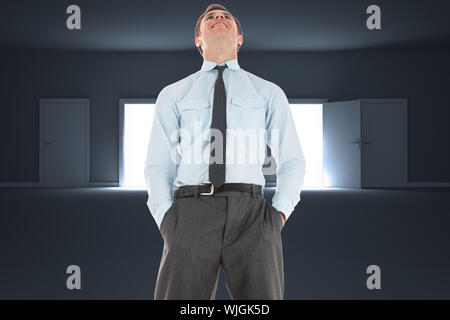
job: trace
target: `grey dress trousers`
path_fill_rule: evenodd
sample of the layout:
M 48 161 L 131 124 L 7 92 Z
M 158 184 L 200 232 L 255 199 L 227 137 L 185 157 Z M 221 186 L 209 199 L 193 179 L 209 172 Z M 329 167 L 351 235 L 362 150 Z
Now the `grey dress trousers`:
M 262 299 L 282 300 L 284 296 L 284 274 L 281 232 L 282 222 L 279 212 L 261 195 L 240 191 L 226 191 L 210 195 L 201 195 L 176 199 L 166 213 L 160 225 L 160 231 L 164 241 L 164 245 L 154 295 L 154 299 L 200 299 L 204 300 L 215 299 L 220 267 L 224 270 L 227 288 L 232 299 Z

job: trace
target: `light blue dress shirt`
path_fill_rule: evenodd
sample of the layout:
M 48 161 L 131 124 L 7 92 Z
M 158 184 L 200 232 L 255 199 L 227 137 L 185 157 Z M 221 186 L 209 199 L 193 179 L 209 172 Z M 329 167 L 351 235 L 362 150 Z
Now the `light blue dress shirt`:
M 287 220 L 299 201 L 306 168 L 306 162 L 292 117 L 288 100 L 282 89 L 277 85 L 240 68 L 236 58 L 218 65 L 228 65 L 223 74 L 227 103 L 227 126 L 225 183 L 251 183 L 265 186 L 265 179 L 262 171 L 266 143 L 271 149 L 271 153 L 276 162 L 277 187 L 272 202 L 272 206 L 283 213 Z M 148 198 L 147 205 L 159 228 L 166 211 L 172 206 L 174 191 L 183 185 L 197 185 L 208 181 L 210 147 L 208 136 L 211 123 L 215 82 L 219 72 L 213 68 L 218 64 L 204 59 L 201 70 L 162 89 L 156 100 L 154 115 L 145 161 L 144 174 Z

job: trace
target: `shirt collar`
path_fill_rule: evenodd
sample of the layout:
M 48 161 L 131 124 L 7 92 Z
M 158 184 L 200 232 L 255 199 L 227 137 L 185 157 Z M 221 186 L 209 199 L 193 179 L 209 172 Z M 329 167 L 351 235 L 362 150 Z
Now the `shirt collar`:
M 201 71 L 209 71 L 216 67 L 216 65 L 220 65 L 219 66 L 227 64 L 226 65 L 231 69 L 236 70 L 236 71 L 240 69 L 240 67 L 236 58 L 227 61 L 223 63 L 219 64 L 216 62 L 211 61 L 204 59 L 203 62 L 201 69 Z

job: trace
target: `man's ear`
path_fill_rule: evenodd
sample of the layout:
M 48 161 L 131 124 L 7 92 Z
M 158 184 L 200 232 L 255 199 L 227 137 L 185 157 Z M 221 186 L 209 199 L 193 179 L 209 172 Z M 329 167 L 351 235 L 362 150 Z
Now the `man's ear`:
M 202 46 L 202 42 L 197 36 L 195 39 L 195 44 L 197 47 Z
M 243 40 L 243 36 L 241 35 L 239 35 L 237 39 L 237 43 L 241 46 L 242 46 Z

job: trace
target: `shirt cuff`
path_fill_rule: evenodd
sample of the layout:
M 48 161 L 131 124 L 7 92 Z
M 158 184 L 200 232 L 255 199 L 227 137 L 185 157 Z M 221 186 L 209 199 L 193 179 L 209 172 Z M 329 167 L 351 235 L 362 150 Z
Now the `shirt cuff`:
M 155 213 L 153 216 L 156 222 L 159 229 L 162 221 L 169 208 L 172 206 L 173 202 L 166 202 L 166 203 L 159 205 L 155 212 Z
M 285 221 L 287 221 L 290 215 L 291 215 L 295 208 L 290 204 L 290 200 L 285 196 L 276 193 L 274 197 L 272 199 L 272 206 L 279 211 L 281 211 L 285 216 Z

